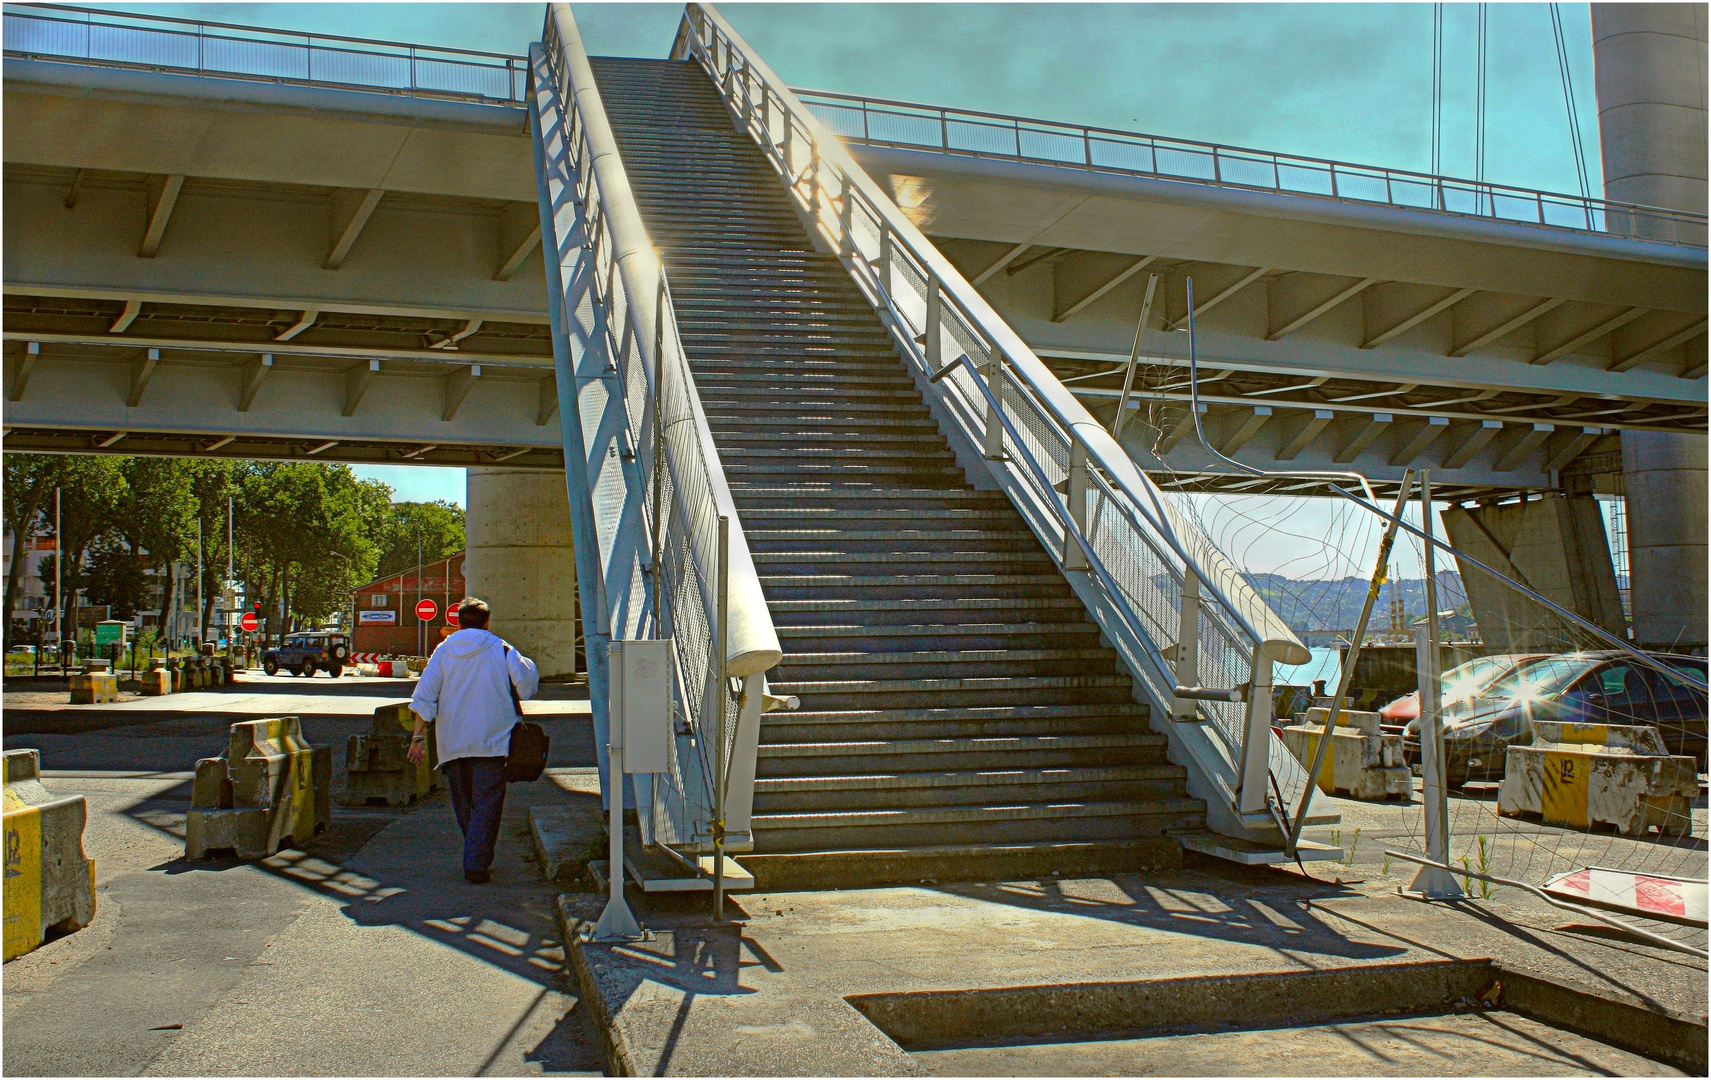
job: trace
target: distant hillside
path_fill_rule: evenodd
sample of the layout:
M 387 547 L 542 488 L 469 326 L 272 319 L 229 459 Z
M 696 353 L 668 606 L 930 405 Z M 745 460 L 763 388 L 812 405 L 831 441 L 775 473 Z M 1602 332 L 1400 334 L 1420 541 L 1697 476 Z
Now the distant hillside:
M 1294 630 L 1351 630 L 1356 623 L 1369 585 L 1368 580 L 1352 577 L 1328 580 L 1296 580 L 1273 574 L 1249 575 L 1249 581 Z M 1391 596 L 1400 593 L 1406 617 L 1410 620 L 1425 615 L 1425 578 L 1394 580 L 1382 586 L 1370 622 L 1370 629 L 1384 630 L 1389 628 Z M 1437 573 L 1437 597 L 1440 612 L 1462 608 L 1468 601 L 1458 572 L 1445 570 Z

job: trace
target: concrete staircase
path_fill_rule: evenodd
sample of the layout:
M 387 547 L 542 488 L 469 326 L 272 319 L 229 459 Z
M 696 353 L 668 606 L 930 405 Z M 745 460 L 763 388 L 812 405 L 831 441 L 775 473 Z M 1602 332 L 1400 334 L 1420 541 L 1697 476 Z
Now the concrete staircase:
M 762 730 L 753 821 L 755 852 L 742 858 L 763 888 L 1116 870 L 1173 863 L 1181 854 L 1168 832 L 1204 829 L 1204 805 L 1185 793 L 1183 769 L 1170 763 L 1125 672 L 1048 556 L 1001 492 L 976 491 L 967 481 L 882 326 L 835 257 L 816 252 L 778 179 L 750 138 L 735 129 L 708 77 L 689 62 L 594 58 L 592 64 L 642 216 L 668 267 L 682 337 L 786 656 L 769 678 L 776 692 L 800 696 L 801 711 L 768 714 Z

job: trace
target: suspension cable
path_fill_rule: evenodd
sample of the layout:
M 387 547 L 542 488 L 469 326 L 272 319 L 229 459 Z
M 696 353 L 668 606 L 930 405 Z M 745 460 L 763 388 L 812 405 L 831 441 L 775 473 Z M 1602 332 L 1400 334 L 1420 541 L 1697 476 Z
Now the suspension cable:
M 1561 12 L 1559 3 L 1550 3 L 1549 8 L 1559 72 L 1564 98 L 1568 124 L 1568 131 L 1582 199 L 1591 199 L 1589 172 L 1577 113 Z
M 1431 122 L 1430 173 L 1435 179 L 1442 175 L 1442 149 L 1443 49 L 1444 3 L 1433 3 L 1433 54 Z M 1444 209 L 1441 184 L 1434 183 L 1436 208 Z
M 1477 6 L 1476 57 L 1475 150 L 1475 182 L 1483 182 L 1485 178 L 1487 71 L 1488 5 L 1480 2 Z

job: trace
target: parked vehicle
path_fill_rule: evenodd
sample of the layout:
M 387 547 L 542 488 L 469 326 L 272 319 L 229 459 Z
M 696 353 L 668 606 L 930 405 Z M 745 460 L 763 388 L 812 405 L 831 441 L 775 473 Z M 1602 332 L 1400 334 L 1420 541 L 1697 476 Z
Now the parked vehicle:
M 1520 666 L 1494 682 L 1443 720 L 1447 782 L 1454 787 L 1470 780 L 1500 780 L 1505 772 L 1507 746 L 1532 744 L 1532 719 L 1577 723 L 1656 726 L 1670 754 L 1695 757 L 1700 772 L 1706 768 L 1707 738 L 1706 659 L 1669 654 L 1649 654 L 1660 662 L 1661 671 L 1636 662 L 1628 653 L 1613 650 L 1555 655 Z M 1404 728 L 1404 760 L 1411 766 L 1419 762 L 1418 718 Z
M 1495 654 L 1474 659 L 1443 672 L 1441 678 L 1442 692 L 1441 715 L 1449 716 L 1459 707 L 1478 696 L 1495 682 L 1514 671 L 1518 667 L 1550 656 L 1543 653 Z M 1379 710 L 1381 720 L 1394 727 L 1393 731 L 1400 732 L 1405 724 L 1419 717 L 1420 697 L 1416 690 L 1394 700 Z
M 264 670 L 269 676 L 284 670 L 305 677 L 312 677 L 317 670 L 325 670 L 334 678 L 340 677 L 351 656 L 350 639 L 345 634 L 331 633 L 302 633 L 288 636 L 280 648 L 270 649 L 263 653 L 262 661 Z

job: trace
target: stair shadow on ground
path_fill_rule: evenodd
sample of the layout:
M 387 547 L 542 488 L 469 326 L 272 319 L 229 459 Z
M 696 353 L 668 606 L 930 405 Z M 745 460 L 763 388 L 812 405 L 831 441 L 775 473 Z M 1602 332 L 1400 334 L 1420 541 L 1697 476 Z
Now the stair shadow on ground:
M 1348 959 L 1371 960 L 1401 955 L 1407 947 L 1356 942 L 1320 919 L 1310 906 L 1315 901 L 1360 895 L 1343 886 L 1300 879 L 1283 872 L 1235 877 L 1187 869 L 1179 872 L 1037 879 L 1016 881 L 951 883 L 931 886 L 941 892 L 989 904 L 1000 904 L 1039 912 L 1099 919 L 1139 928 Z

